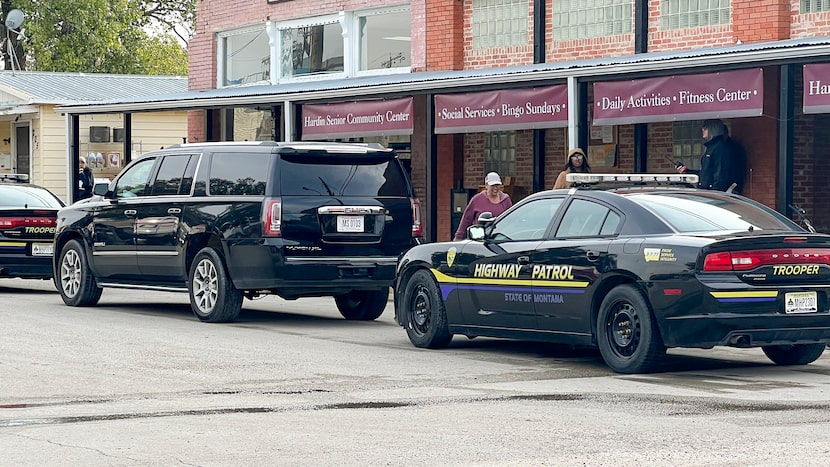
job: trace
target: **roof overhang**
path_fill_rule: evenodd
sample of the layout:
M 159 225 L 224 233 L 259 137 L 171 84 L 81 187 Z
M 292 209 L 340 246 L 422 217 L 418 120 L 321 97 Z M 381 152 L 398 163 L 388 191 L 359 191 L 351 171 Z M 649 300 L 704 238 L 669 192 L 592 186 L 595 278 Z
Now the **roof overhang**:
M 488 86 L 529 86 L 571 78 L 594 81 L 621 79 L 643 74 L 658 75 L 682 74 L 694 70 L 717 68 L 740 68 L 789 63 L 821 62 L 830 60 L 830 37 L 799 39 L 683 51 L 656 52 L 609 58 L 548 63 L 520 66 L 456 71 L 422 72 L 320 81 L 311 81 L 273 85 L 257 85 L 142 97 L 135 99 L 77 103 L 55 107 L 57 112 L 70 114 L 121 113 L 261 105 L 265 103 L 301 102 L 363 98 L 367 95 L 410 95 L 414 93 L 433 93 L 437 91 L 478 89 Z

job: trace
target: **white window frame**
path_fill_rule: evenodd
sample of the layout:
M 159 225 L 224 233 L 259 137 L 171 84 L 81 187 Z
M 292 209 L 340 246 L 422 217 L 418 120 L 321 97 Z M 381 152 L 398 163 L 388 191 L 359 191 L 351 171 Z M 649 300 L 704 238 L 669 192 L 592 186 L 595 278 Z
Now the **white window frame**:
M 217 33 L 217 62 L 216 89 L 268 83 L 273 81 L 273 62 L 274 58 L 273 49 L 271 45 L 270 55 L 271 65 L 270 80 L 261 80 L 249 83 L 232 84 L 228 85 L 224 84 L 225 77 L 226 55 L 226 39 L 236 35 L 246 34 L 261 31 L 266 34 L 268 33 L 268 23 L 260 23 L 260 24 L 249 26 L 242 28 Z
M 347 13 L 347 21 L 351 26 L 346 33 L 350 53 L 353 58 L 348 68 L 351 76 L 361 76 L 382 75 L 406 73 L 411 73 L 411 66 L 407 67 L 398 67 L 364 70 L 360 70 L 360 62 L 362 53 L 361 46 L 362 39 L 360 36 L 360 20 L 364 17 L 406 12 L 410 12 L 410 40 L 409 44 L 410 64 L 412 55 L 411 28 L 411 9 L 409 5 L 401 5 L 393 7 L 388 7 L 350 12 Z
M 826 0 L 800 0 L 799 5 L 799 13 L 801 14 L 816 13 L 830 11 L 830 1 Z
M 346 39 L 349 33 L 349 25 L 346 12 L 341 12 L 337 14 L 306 18 L 296 20 L 279 22 L 275 24 L 275 33 L 272 57 L 275 54 L 277 58 L 277 72 L 276 81 L 280 83 L 286 83 L 312 81 L 329 80 L 348 77 L 349 63 L 353 62 L 349 45 L 349 43 Z M 281 68 L 282 36 L 281 32 L 285 30 L 317 25 L 334 24 L 339 23 L 344 37 L 343 44 L 343 51 L 344 71 L 335 73 L 328 73 L 312 74 L 288 77 L 283 77 Z

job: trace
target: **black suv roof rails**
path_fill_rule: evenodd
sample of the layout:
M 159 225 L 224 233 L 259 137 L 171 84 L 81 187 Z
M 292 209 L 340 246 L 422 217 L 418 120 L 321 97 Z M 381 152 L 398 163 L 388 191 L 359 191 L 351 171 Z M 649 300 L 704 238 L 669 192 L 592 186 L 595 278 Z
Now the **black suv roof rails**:
M 0 181 L 6 181 L 24 183 L 29 183 L 29 175 L 25 174 L 0 174 Z
M 603 189 L 638 186 L 673 186 L 696 187 L 699 179 L 698 175 L 694 174 L 676 174 L 654 173 L 628 174 L 600 173 L 571 173 L 566 175 L 566 180 L 573 183 L 573 187 L 590 188 L 594 187 Z

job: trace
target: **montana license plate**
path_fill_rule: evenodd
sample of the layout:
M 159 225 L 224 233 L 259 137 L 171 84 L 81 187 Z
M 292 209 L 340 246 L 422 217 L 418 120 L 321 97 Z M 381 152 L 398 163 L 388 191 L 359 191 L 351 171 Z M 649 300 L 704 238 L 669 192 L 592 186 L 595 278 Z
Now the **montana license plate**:
M 363 216 L 337 216 L 337 232 L 364 232 L 364 220 Z
M 791 292 L 785 294 L 785 313 L 811 313 L 818 312 L 817 293 L 813 291 L 811 292 Z

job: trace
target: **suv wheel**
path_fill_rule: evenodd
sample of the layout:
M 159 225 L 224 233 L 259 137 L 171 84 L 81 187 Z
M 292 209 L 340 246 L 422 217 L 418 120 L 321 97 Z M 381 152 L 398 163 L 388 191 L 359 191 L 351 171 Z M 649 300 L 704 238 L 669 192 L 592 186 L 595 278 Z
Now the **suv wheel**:
M 202 321 L 209 322 L 227 322 L 235 320 L 240 313 L 243 297 L 243 293 L 235 288 L 228 277 L 222 256 L 214 248 L 206 247 L 197 254 L 192 264 L 189 276 L 189 293 L 192 312 Z
M 60 295 L 66 305 L 75 306 L 93 306 L 97 304 L 102 294 L 102 289 L 98 287 L 96 282 L 88 266 L 85 252 L 80 242 L 76 240 L 71 240 L 66 243 L 61 251 L 55 277 Z
M 352 291 L 343 295 L 339 295 L 334 297 L 337 307 L 343 317 L 350 320 L 375 320 L 382 314 L 387 304 L 389 295 L 389 287 L 378 290 L 370 290 Z

